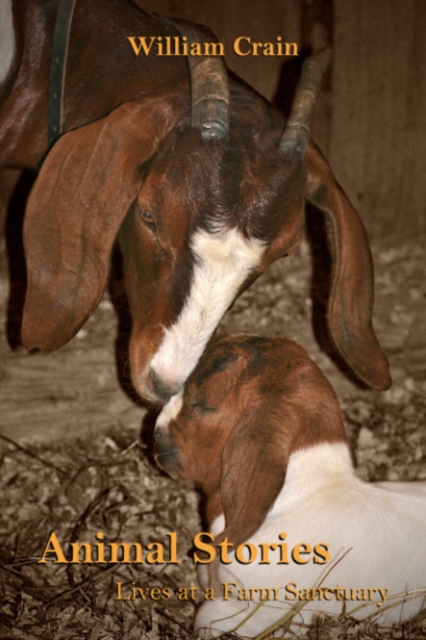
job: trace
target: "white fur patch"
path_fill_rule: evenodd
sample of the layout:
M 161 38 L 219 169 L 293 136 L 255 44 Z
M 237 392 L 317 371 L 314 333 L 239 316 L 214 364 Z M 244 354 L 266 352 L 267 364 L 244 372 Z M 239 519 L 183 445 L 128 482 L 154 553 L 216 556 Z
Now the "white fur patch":
M 284 486 L 262 525 L 249 541 L 256 549 L 269 542 L 285 544 L 288 550 L 288 562 L 277 562 L 277 550 L 271 550 L 269 564 L 257 562 L 246 564 L 235 562 L 218 565 L 218 583 L 231 582 L 232 596 L 224 600 L 216 596 L 214 601 L 203 603 L 197 613 L 195 627 L 200 637 L 206 638 L 237 628 L 241 636 L 256 637 L 300 604 L 304 607 L 291 623 L 291 630 L 297 633 L 301 622 L 308 624 L 317 613 L 341 614 L 344 606 L 357 618 L 373 615 L 378 616 L 380 623 L 389 624 L 414 616 L 422 606 L 426 588 L 426 548 L 424 541 L 426 526 L 426 483 L 365 483 L 355 475 L 348 447 L 345 443 L 324 443 L 294 452 L 290 457 Z M 305 542 L 312 549 L 326 545 L 330 559 L 326 563 L 308 561 L 301 564 L 292 560 L 290 550 Z M 276 589 L 279 598 L 258 607 L 256 600 L 246 601 L 237 599 L 240 587 L 258 593 L 260 589 Z M 213 522 L 212 529 L 215 534 L 225 525 L 222 515 Z M 327 597 L 323 596 L 320 587 L 327 590 Z M 347 601 L 338 598 L 344 591 Z M 254 497 L 252 510 L 257 507 Z M 301 600 L 296 599 L 299 592 Z
M 12 64 L 15 53 L 15 36 L 13 23 L 12 4 L 11 6 L 12 0 L 0 0 L 0 83 L 6 79 Z
M 176 418 L 180 411 L 182 407 L 183 401 L 183 390 L 175 395 L 167 402 L 158 416 L 156 422 L 156 427 L 162 428 L 166 428 L 172 420 Z
M 190 293 L 180 315 L 174 325 L 165 330 L 163 340 L 158 351 L 152 361 L 150 367 L 163 382 L 175 388 L 180 388 L 194 368 L 202 353 L 206 344 L 218 325 L 222 317 L 236 296 L 240 287 L 247 277 L 259 264 L 266 246 L 255 239 L 247 240 L 235 229 L 213 234 L 199 230 L 193 235 L 191 247 L 196 259 Z
M 280 514 L 283 504 L 286 508 L 294 503 L 298 503 L 302 500 L 310 498 L 312 494 L 316 494 L 321 490 L 327 490 L 327 487 L 341 487 L 342 483 L 350 482 L 354 476 L 354 472 L 350 452 L 345 442 L 323 443 L 305 449 L 301 449 L 291 454 L 287 468 L 284 486 L 275 503 L 270 515 Z

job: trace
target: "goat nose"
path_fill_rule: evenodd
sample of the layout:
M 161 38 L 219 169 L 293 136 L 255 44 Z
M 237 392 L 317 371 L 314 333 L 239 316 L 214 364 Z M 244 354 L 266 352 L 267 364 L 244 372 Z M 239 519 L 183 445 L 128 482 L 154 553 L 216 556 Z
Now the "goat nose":
M 176 449 L 175 443 L 168 429 L 159 427 L 154 428 L 154 451 L 155 455 L 166 455 Z
M 161 402 L 165 404 L 169 399 L 179 391 L 179 388 L 176 386 L 172 386 L 162 380 L 158 375 L 154 369 L 150 368 L 149 371 L 149 376 L 152 386 L 152 388 L 156 396 Z
M 180 452 L 175 442 L 168 429 L 156 427 L 154 431 L 154 455 L 157 465 L 173 477 L 177 477 L 180 467 Z

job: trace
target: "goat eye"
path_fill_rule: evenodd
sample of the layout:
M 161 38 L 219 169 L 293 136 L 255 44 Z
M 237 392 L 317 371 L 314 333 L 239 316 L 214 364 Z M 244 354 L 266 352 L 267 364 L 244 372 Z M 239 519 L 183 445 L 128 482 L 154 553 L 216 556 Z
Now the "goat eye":
M 204 415 L 217 412 L 217 410 L 215 407 L 211 407 L 207 406 L 203 403 L 199 402 L 191 402 L 190 407 L 191 413 L 195 411 L 200 414 Z
M 149 211 L 145 210 L 141 210 L 138 214 L 140 218 L 152 231 L 156 231 L 156 224 L 155 219 L 151 213 Z

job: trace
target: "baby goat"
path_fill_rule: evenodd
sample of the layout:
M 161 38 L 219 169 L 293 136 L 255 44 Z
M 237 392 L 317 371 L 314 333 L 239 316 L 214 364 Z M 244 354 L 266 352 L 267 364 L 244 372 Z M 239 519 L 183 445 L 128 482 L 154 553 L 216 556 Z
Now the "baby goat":
M 181 393 L 173 397 L 159 415 L 154 433 L 156 462 L 173 477 L 190 478 L 201 487 L 206 498 L 206 517 L 211 533 L 200 575 L 201 586 L 214 588 L 216 599 L 202 603 L 194 625 L 200 637 L 211 638 L 232 630 L 250 639 L 286 620 L 294 633 L 319 613 L 351 613 L 358 618 L 374 615 L 383 623 L 392 623 L 414 616 L 422 607 L 426 593 L 426 482 L 364 483 L 355 474 L 339 405 L 330 384 L 300 346 L 285 339 L 270 340 L 253 336 L 235 336 L 209 347 Z

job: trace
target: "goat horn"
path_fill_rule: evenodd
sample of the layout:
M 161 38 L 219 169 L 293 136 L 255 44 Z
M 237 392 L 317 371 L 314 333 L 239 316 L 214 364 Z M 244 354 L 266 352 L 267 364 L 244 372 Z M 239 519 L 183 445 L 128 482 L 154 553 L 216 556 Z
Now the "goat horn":
M 297 88 L 290 114 L 285 128 L 279 143 L 279 152 L 282 154 L 287 154 L 295 160 L 302 157 L 306 149 L 310 135 L 310 126 L 316 101 L 320 90 L 323 77 L 329 65 L 331 58 L 331 47 L 326 47 L 307 59 L 303 64 L 301 76 Z
M 191 80 L 191 125 L 199 131 L 204 138 L 214 138 L 219 139 L 227 136 L 229 128 L 229 90 L 227 69 L 221 56 L 194 56 L 188 55 L 188 62 Z M 216 38 L 207 28 L 181 20 L 161 17 L 160 19 L 177 29 L 181 36 L 186 36 L 188 47 L 193 43 L 212 42 Z

